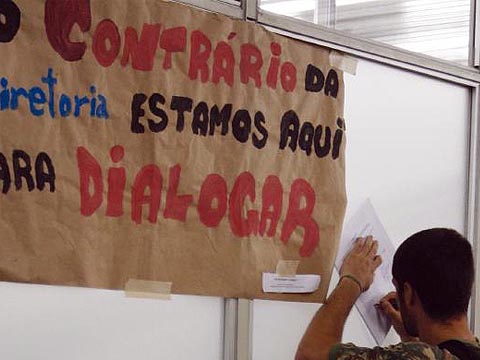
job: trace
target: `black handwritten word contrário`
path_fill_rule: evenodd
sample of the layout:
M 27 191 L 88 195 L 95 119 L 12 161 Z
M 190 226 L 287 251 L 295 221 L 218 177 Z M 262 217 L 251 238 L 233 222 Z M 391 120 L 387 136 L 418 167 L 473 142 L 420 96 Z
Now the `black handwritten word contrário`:
M 10 190 L 13 182 L 17 191 L 24 190 L 24 182 L 28 191 L 33 191 L 36 187 L 39 191 L 43 191 L 48 183 L 50 192 L 55 192 L 55 169 L 52 161 L 46 152 L 41 152 L 37 155 L 33 163 L 31 156 L 24 151 L 16 148 L 12 153 L 10 167 L 6 156 L 0 151 L 0 189 L 3 194 L 7 194 Z
M 28 108 L 31 114 L 38 117 L 47 113 L 51 118 L 55 118 L 58 114 L 62 117 L 79 117 L 85 114 L 93 118 L 108 119 L 109 116 L 106 97 L 101 94 L 96 94 L 97 90 L 95 86 L 91 85 L 89 89 L 89 94 L 83 96 L 77 95 L 71 96 L 64 93 L 56 95 L 55 86 L 59 80 L 53 75 L 53 69 L 49 68 L 46 76 L 40 79 L 43 86 L 34 86 L 27 89 L 23 87 L 11 85 L 9 79 L 5 77 L 0 77 L 0 111 L 15 110 L 19 109 L 21 102 L 28 104 Z

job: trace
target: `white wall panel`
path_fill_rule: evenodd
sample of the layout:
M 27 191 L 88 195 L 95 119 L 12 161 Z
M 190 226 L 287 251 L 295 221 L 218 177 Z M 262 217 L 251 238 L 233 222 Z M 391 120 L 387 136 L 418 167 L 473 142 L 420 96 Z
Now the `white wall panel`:
M 193 296 L 173 296 L 170 301 L 163 300 L 126 298 L 124 292 L 120 291 L 18 284 L 0 282 L 0 358 L 20 360 L 40 359 L 61 360 L 67 359 L 74 360 L 129 360 L 133 359 L 144 360 L 162 359 L 177 360 L 191 359 L 202 360 L 218 360 L 222 359 L 223 339 L 223 299 Z
M 345 113 L 347 128 L 346 173 L 348 202 L 347 218 L 361 201 L 370 198 L 395 246 L 399 245 L 407 236 L 421 229 L 438 226 L 454 228 L 465 234 L 469 124 L 470 92 L 468 88 L 363 60 L 358 63 L 357 76 L 346 75 Z M 299 341 L 311 318 L 320 305 L 315 304 L 285 303 L 262 301 L 254 301 L 253 318 L 253 360 L 273 359 L 280 360 L 292 359 Z M 376 345 L 356 309 L 347 321 L 343 340 L 366 346 Z M 386 339 L 386 343 L 396 342 L 398 338 L 392 332 Z M 330 288 L 334 286 L 338 278 L 335 273 Z

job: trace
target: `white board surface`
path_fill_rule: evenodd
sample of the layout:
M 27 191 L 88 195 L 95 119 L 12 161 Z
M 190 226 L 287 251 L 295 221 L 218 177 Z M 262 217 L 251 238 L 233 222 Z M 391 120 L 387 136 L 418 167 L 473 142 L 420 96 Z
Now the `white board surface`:
M 31 360 L 31 359 L 70 360 L 110 360 L 129 360 L 133 359 L 146 360 L 160 359 L 179 360 L 189 359 L 218 360 L 222 359 L 223 309 L 223 300 L 219 298 L 191 296 L 179 296 L 173 295 L 171 300 L 161 300 L 126 298 L 124 292 L 94 289 L 20 284 L 0 282 L 0 359 Z
M 372 62 L 359 60 L 356 76 L 345 75 L 346 79 L 345 114 L 347 126 L 346 174 L 348 202 L 347 217 L 366 197 L 370 199 L 394 245 L 398 246 L 406 237 L 415 232 L 429 227 L 451 227 L 465 234 L 470 94 L 467 88 Z M 319 308 L 318 304 L 287 303 L 255 300 L 253 308 L 253 360 L 273 359 L 280 360 L 293 360 L 297 345 L 311 318 Z M 343 341 L 365 346 L 376 345 L 358 313 L 355 309 L 347 321 Z M 383 344 L 397 342 L 398 338 L 391 332 Z M 336 284 L 338 277 L 335 273 L 330 288 Z

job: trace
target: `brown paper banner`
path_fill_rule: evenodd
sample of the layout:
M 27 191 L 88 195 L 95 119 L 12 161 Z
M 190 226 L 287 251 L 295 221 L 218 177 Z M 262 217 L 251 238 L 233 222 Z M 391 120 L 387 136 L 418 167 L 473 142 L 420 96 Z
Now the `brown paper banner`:
M 327 291 L 345 210 L 344 153 L 346 139 L 343 113 L 344 91 L 343 74 L 329 63 L 329 50 L 275 35 L 256 25 L 197 10 L 179 4 L 155 1 L 47 0 L 0 0 L 0 280 L 122 289 L 128 278 L 172 282 L 172 293 L 301 301 L 323 301 Z M 297 274 L 321 274 L 320 290 L 308 295 L 263 294 L 261 273 L 271 271 L 281 259 L 301 260 Z

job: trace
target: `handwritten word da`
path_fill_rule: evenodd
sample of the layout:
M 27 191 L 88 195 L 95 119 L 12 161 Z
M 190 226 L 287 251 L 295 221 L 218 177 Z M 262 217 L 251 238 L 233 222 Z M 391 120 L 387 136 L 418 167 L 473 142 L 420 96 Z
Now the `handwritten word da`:
M 281 215 L 283 203 L 283 186 L 277 176 L 269 176 L 265 179 L 261 193 L 261 211 L 254 209 L 257 199 L 255 179 L 250 172 L 242 172 L 236 179 L 230 192 L 224 178 L 218 174 L 209 174 L 203 182 L 196 200 L 193 195 L 188 194 L 179 195 L 178 190 L 181 174 L 181 166 L 177 164 L 169 169 L 168 182 L 166 189 L 166 203 L 163 213 L 163 218 L 186 222 L 188 208 L 195 202 L 199 220 L 205 227 L 216 228 L 226 216 L 231 230 L 236 237 L 262 236 L 274 238 Z M 296 228 L 300 226 L 304 230 L 303 243 L 299 251 L 302 257 L 311 256 L 319 242 L 319 227 L 312 216 L 316 201 L 315 191 L 305 179 L 295 179 L 290 188 L 287 213 L 281 229 L 281 241 L 287 244 Z M 131 190 L 130 198 L 131 218 L 136 224 L 142 224 L 143 210 L 148 209 L 148 221 L 153 224 L 157 223 L 160 210 L 164 179 L 161 169 L 153 163 L 142 167 L 135 176 Z M 80 211 L 83 216 L 90 216 L 97 212 L 104 200 L 104 181 L 101 163 L 84 147 L 77 147 L 77 155 L 80 183 Z M 106 217 L 120 217 L 124 215 L 124 194 L 126 190 L 126 168 L 112 165 L 107 172 L 107 186 Z M 123 160 L 125 153 L 123 146 L 116 145 L 111 149 L 110 156 L 113 163 L 118 164 Z
M 31 114 L 35 116 L 43 116 L 47 110 L 51 118 L 55 118 L 57 113 L 62 117 L 68 117 L 72 115 L 78 117 L 87 112 L 90 117 L 96 117 L 102 119 L 106 119 L 109 117 L 106 97 L 100 94 L 96 94 L 97 91 L 95 86 L 90 86 L 88 95 L 82 96 L 78 95 L 70 96 L 64 93 L 58 97 L 55 91 L 55 87 L 59 80 L 53 74 L 53 70 L 49 67 L 47 76 L 40 78 L 41 82 L 46 88 L 38 86 L 34 86 L 28 89 L 21 87 L 10 86 L 8 77 L 0 77 L 0 111 L 11 110 L 18 110 L 22 98 L 28 104 L 28 108 Z

